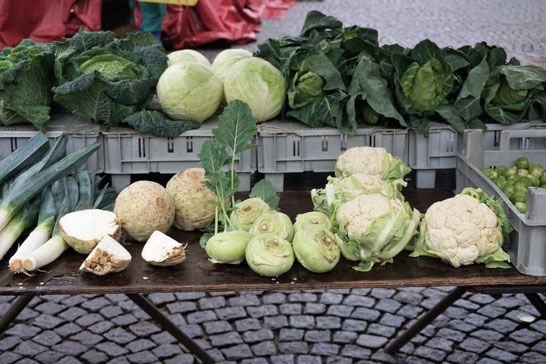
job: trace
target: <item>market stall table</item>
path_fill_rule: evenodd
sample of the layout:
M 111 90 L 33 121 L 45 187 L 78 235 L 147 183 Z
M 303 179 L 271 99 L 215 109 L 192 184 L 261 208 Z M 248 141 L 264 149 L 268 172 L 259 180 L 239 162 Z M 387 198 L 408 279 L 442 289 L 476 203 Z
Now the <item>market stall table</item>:
M 208 262 L 206 254 L 199 244 L 201 233 L 173 230 L 170 235 L 180 242 L 187 242 L 187 260 L 178 266 L 170 267 L 157 267 L 149 265 L 140 256 L 142 244 L 128 241 L 126 246 L 134 259 L 125 271 L 104 276 L 97 276 L 77 270 L 85 257 L 72 250 L 66 252 L 45 271 L 30 277 L 22 274 L 14 275 L 5 268 L 0 272 L 0 295 L 20 295 L 11 308 L 0 320 L 0 332 L 6 329 L 18 314 L 35 295 L 64 294 L 97 294 L 124 293 L 201 360 L 206 363 L 213 362 L 209 355 L 183 333 L 141 294 L 156 292 L 260 290 L 317 289 L 430 286 L 457 286 L 454 290 L 386 348 L 391 353 L 396 351 L 451 304 L 469 290 L 493 294 L 516 292 L 525 293 L 541 314 L 546 317 L 546 307 L 536 292 L 546 292 L 546 277 L 525 276 L 514 269 L 488 269 L 483 265 L 464 266 L 456 269 L 438 259 L 426 258 L 410 258 L 405 251 L 395 258 L 395 263 L 374 267 L 371 272 L 364 273 L 351 269 L 356 263 L 341 259 L 333 271 L 323 274 L 311 273 L 296 263 L 290 271 L 277 278 L 261 277 L 251 272 L 247 265 L 219 265 Z M 431 203 L 452 196 L 451 189 L 419 190 L 405 189 L 404 194 L 411 205 L 424 212 Z M 283 192 L 281 196 L 280 209 L 294 219 L 298 213 L 313 210 L 309 192 Z

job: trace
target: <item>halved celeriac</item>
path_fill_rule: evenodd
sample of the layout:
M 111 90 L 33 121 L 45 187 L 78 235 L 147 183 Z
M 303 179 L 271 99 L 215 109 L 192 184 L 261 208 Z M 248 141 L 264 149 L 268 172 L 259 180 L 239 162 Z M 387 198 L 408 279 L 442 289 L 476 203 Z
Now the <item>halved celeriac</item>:
M 62 236 L 66 243 L 80 253 L 85 254 L 89 254 L 105 236 L 109 236 L 115 239 L 119 239 L 121 233 L 121 229 L 116 216 L 113 212 L 97 209 L 90 209 L 86 210 L 82 210 L 70 213 L 62 217 L 59 221 L 59 229 Z
M 154 231 L 143 248 L 141 255 L 144 260 L 153 265 L 162 266 L 170 266 L 178 264 L 182 262 L 186 259 L 185 246 L 160 231 Z
M 79 270 L 90 272 L 99 275 L 104 275 L 110 273 L 119 272 L 125 269 L 131 261 L 131 255 L 121 244 L 109 236 L 105 236 L 92 251 L 80 267 Z

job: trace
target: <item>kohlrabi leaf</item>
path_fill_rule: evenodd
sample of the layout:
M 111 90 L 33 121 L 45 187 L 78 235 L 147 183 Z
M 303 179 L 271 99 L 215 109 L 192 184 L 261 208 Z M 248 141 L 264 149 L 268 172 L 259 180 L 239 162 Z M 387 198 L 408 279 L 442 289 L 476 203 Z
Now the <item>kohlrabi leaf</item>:
M 279 202 L 280 198 L 277 194 L 275 189 L 269 180 L 263 179 L 254 185 L 250 193 L 249 197 L 257 197 L 261 199 L 269 205 L 273 210 L 277 209 Z
M 173 138 L 177 137 L 186 131 L 193 129 L 199 128 L 200 124 L 189 120 L 173 120 L 161 112 L 144 110 L 131 115 L 124 120 L 138 132 L 144 134 L 148 134 L 160 137 Z
M 257 132 L 256 125 L 256 121 L 252 116 L 249 106 L 245 103 L 238 100 L 234 100 L 227 105 L 219 118 L 218 127 L 211 131 L 221 145 L 230 148 L 234 156 L 255 146 L 250 144 Z

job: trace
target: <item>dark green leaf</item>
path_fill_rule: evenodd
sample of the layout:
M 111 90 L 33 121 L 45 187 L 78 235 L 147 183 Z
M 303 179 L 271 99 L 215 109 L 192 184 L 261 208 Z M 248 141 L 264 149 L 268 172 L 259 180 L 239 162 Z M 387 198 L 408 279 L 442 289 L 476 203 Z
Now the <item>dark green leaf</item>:
M 209 178 L 212 176 L 224 166 L 226 165 L 230 159 L 230 157 L 222 146 L 217 145 L 213 140 L 205 140 L 198 155 L 200 159 L 200 165 L 205 171 L 206 176 Z
M 206 245 L 206 244 L 210 238 L 215 234 L 212 233 L 204 233 L 201 237 L 199 243 L 200 241 L 200 246 L 204 249 Z
M 250 143 L 254 138 L 257 132 L 256 125 L 256 120 L 252 117 L 250 108 L 247 104 L 239 100 L 234 100 L 227 105 L 219 118 L 218 128 L 213 129 L 212 132 L 220 144 L 231 149 L 233 155 L 237 155 L 243 151 L 253 147 Z
M 280 199 L 276 192 L 276 191 L 271 182 L 265 179 L 262 179 L 254 185 L 250 193 L 249 197 L 256 197 L 260 198 L 270 206 L 273 210 L 277 209 Z
M 480 63 L 470 71 L 462 87 L 460 94 L 458 95 L 458 99 L 466 98 L 467 96 L 480 97 L 487 81 L 489 77 L 489 66 L 487 62 L 485 56 Z
M 302 28 L 300 35 L 303 36 L 307 36 L 313 30 L 334 29 L 342 27 L 342 23 L 337 19 L 333 17 L 327 15 L 315 10 L 311 10 L 307 15 Z
M 460 133 L 464 132 L 466 126 L 464 120 L 458 115 L 454 111 L 452 105 L 441 105 L 436 108 L 436 112 L 443 118 L 455 129 Z
M 134 129 L 140 133 L 169 138 L 174 138 L 189 130 L 199 128 L 201 124 L 187 120 L 173 120 L 161 112 L 157 111 L 141 111 L 127 117 L 124 121 L 131 125 Z

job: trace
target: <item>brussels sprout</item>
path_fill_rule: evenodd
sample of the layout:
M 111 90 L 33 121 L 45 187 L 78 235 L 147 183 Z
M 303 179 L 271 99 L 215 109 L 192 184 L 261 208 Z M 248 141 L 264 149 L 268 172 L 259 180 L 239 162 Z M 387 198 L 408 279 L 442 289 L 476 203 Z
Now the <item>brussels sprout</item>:
M 236 62 L 224 79 L 224 90 L 226 101 L 229 102 L 236 99 L 240 100 L 248 104 L 256 121 L 261 122 L 273 118 L 279 114 L 284 103 L 286 90 L 284 75 L 275 67 L 265 60 L 257 57 L 249 57 Z
M 249 231 L 256 219 L 265 213 L 271 211 L 270 206 L 260 198 L 256 197 L 247 199 L 235 205 L 237 209 L 231 213 L 230 219 L 234 224 L 238 228 L 245 231 Z
M 517 202 L 516 201 L 515 206 L 519 212 L 524 213 L 526 212 L 526 204 L 522 202 Z
M 516 167 L 519 169 L 528 169 L 529 167 L 529 162 L 527 158 L 525 157 L 521 157 L 517 159 L 516 163 Z
M 508 179 L 509 178 L 512 176 L 516 176 L 517 174 L 517 167 L 513 166 L 515 167 L 508 168 L 505 173 L 505 175 Z
M 481 171 L 490 179 L 495 179 L 497 177 L 497 173 L 491 168 L 486 168 Z
M 340 248 L 337 242 L 337 237 L 328 230 L 322 227 L 314 227 L 316 228 L 301 229 L 297 231 L 294 237 L 293 246 L 294 252 L 297 259 L 307 270 L 316 273 L 321 273 L 329 271 L 333 269 L 339 260 L 340 256 Z
M 511 201 L 514 203 L 520 202 L 525 203 L 527 198 L 525 194 L 518 192 L 517 192 L 512 195 Z
M 498 175 L 503 175 L 503 177 L 508 169 L 507 167 L 503 166 L 497 166 L 494 170 L 497 174 Z
M 253 237 L 250 233 L 240 230 L 234 230 L 236 231 L 222 232 L 211 237 L 206 243 L 205 250 L 209 257 L 209 261 L 213 263 L 239 264 L 245 259 L 245 251 L 250 241 Z
M 285 214 L 280 212 L 274 211 L 270 211 L 258 217 L 254 222 L 252 226 L 249 231 L 253 235 L 266 234 L 271 233 L 275 234 L 282 239 L 292 241 L 294 234 L 294 230 L 293 225 L 289 217 Z
M 274 234 L 267 233 L 258 235 L 251 239 L 246 249 L 245 255 L 247 263 L 253 271 L 260 275 L 268 277 L 275 277 L 281 275 L 289 270 L 292 266 L 295 259 L 292 246 L 288 241 Z
M 540 178 L 541 178 L 544 173 L 544 167 L 543 167 L 540 165 L 536 164 L 532 164 L 529 168 L 529 173 L 535 177 Z
M 518 169 L 518 173 L 517 171 L 518 176 L 523 177 L 527 176 L 528 174 L 529 176 L 529 171 L 526 169 Z
M 323 227 L 329 230 L 331 226 L 331 223 L 328 216 L 323 213 L 319 212 L 310 212 L 306 213 L 297 215 L 295 224 L 294 225 L 294 232 L 305 229 L 309 227 Z

